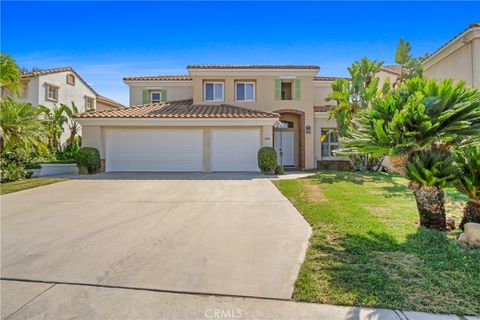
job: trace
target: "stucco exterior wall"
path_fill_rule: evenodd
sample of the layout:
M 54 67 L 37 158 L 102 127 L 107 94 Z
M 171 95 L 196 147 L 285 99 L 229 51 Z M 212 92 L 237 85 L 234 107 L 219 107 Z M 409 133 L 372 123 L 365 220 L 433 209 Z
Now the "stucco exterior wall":
M 333 81 L 315 81 L 314 84 L 314 105 L 317 106 L 321 106 L 331 104 L 335 103 L 333 102 L 329 102 L 325 101 L 325 98 L 332 92 L 331 85 Z
M 426 76 L 439 80 L 442 80 L 446 78 L 453 78 L 457 80 L 464 80 L 471 84 L 472 84 L 472 52 L 470 44 L 466 44 L 451 54 L 440 60 L 434 64 L 425 67 L 424 71 Z M 480 55 L 478 58 L 480 59 Z
M 272 112 L 283 109 L 293 109 L 301 111 L 305 113 L 305 126 L 309 126 L 313 128 L 313 102 L 314 98 L 313 89 L 313 76 L 295 76 L 295 80 L 300 80 L 301 88 L 301 100 L 275 100 L 275 80 L 280 79 L 281 75 L 258 75 L 254 73 L 239 75 L 193 75 L 193 102 L 196 104 L 220 104 L 224 103 L 252 109 L 268 111 Z M 208 80 L 224 81 L 224 101 L 218 102 L 208 101 L 204 101 L 204 96 L 203 83 Z M 235 101 L 235 81 L 239 80 L 255 81 L 255 101 L 251 102 Z M 312 132 L 305 134 L 305 168 L 315 168 L 314 157 L 314 148 L 313 129 Z M 299 128 L 299 130 L 305 130 L 305 128 Z
M 129 83 L 130 89 L 130 105 L 139 105 L 143 104 L 143 90 L 149 90 L 153 91 L 158 90 L 167 90 L 167 100 L 172 101 L 177 100 L 192 99 L 192 83 L 189 81 L 144 81 L 140 82 L 133 82 Z
M 396 81 L 396 80 L 398 76 L 395 74 L 381 70 L 375 76 L 379 78 L 379 83 L 378 87 L 381 88 L 385 83 L 387 79 L 388 77 L 391 85 Z
M 59 72 L 55 73 L 38 76 L 38 84 L 37 91 L 32 93 L 38 95 L 38 104 L 43 105 L 47 107 L 51 107 L 55 104 L 59 105 L 61 103 L 69 105 L 74 102 L 80 112 L 85 110 L 85 96 L 96 99 L 96 94 L 86 85 L 75 74 L 75 85 L 66 84 L 66 76 L 71 72 Z M 46 82 L 60 87 L 58 95 L 58 102 L 49 101 L 46 97 Z

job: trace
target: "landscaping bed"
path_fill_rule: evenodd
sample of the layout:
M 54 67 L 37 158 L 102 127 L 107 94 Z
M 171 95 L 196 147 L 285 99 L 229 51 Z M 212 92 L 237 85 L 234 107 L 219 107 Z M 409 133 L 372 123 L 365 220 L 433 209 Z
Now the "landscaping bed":
M 405 178 L 392 174 L 347 172 L 343 171 L 323 171 L 312 177 L 298 180 L 281 180 L 273 182 L 302 214 L 312 227 L 313 231 L 306 257 L 295 286 L 294 300 L 329 304 L 362 306 L 456 314 L 480 314 L 480 249 L 473 249 L 457 243 L 455 239 L 460 231 L 446 233 L 419 228 L 416 204 Z M 446 209 L 448 215 L 454 215 L 458 224 L 462 216 L 462 210 L 467 198 L 453 189 L 448 189 Z

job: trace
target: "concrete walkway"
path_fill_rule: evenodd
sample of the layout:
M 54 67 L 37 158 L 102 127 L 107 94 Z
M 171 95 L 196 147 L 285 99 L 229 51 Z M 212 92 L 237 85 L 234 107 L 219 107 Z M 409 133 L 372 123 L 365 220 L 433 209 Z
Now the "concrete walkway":
M 259 319 L 282 320 L 290 319 L 319 320 L 450 320 L 478 320 L 478 317 L 458 317 L 454 315 L 437 315 L 414 312 L 403 312 L 390 310 L 335 306 L 318 304 L 299 303 L 288 301 L 277 301 L 269 299 L 240 298 L 221 296 L 181 294 L 140 290 L 46 283 L 33 283 L 13 281 L 1 281 L 2 300 L 1 317 L 8 320 L 21 319 L 126 319 L 130 320 L 161 319 Z

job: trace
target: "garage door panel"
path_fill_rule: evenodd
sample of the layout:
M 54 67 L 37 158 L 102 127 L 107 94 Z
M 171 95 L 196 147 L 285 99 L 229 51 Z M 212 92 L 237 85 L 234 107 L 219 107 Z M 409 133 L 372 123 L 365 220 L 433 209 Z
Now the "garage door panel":
M 259 171 L 257 160 L 257 154 L 260 147 L 260 129 L 214 129 L 211 133 L 211 171 Z
M 149 130 L 131 129 L 107 130 L 106 141 L 106 171 L 203 171 L 203 130 L 193 130 L 155 129 Z

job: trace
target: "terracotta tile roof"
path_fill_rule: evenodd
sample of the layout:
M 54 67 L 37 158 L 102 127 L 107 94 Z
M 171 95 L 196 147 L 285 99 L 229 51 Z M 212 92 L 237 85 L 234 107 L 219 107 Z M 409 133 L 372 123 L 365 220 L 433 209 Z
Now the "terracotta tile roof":
M 428 60 L 438 53 L 439 52 L 445 47 L 461 35 L 471 29 L 480 27 L 480 22 L 475 22 L 471 24 L 465 29 L 456 35 L 436 50 L 430 54 L 424 62 Z
M 100 103 L 105 104 L 111 106 L 115 108 L 125 108 L 125 106 L 124 105 L 120 103 L 110 99 L 106 97 L 101 95 L 97 95 L 96 100 L 97 98 L 97 102 L 102 102 Z
M 124 77 L 123 80 L 126 81 L 150 81 L 154 80 L 167 81 L 189 81 L 193 79 L 190 75 L 158 75 L 156 76 L 140 76 L 134 77 L 136 76 L 130 77 Z
M 63 67 L 59 68 L 56 68 L 40 70 L 36 70 L 28 72 L 22 73 L 22 77 L 30 77 L 34 76 L 41 75 L 56 73 L 70 71 L 75 71 L 70 67 Z
M 319 66 L 311 65 L 188 65 L 186 69 L 310 69 L 315 70 L 319 69 Z
M 337 79 L 345 79 L 350 80 L 350 78 L 342 77 L 325 76 L 317 76 L 312 79 L 315 81 L 335 81 Z
M 335 106 L 331 105 L 325 105 L 323 106 L 314 106 L 314 112 L 328 112 L 328 111 Z
M 173 118 L 262 118 L 277 118 L 280 116 L 276 113 L 261 111 L 225 104 L 213 105 L 194 105 L 192 99 L 187 100 L 183 100 L 148 104 L 113 110 L 95 111 L 86 112 L 75 115 L 75 118 Z
M 388 73 L 395 74 L 395 75 L 399 75 L 400 73 L 401 66 L 399 65 L 383 65 L 380 69 Z

